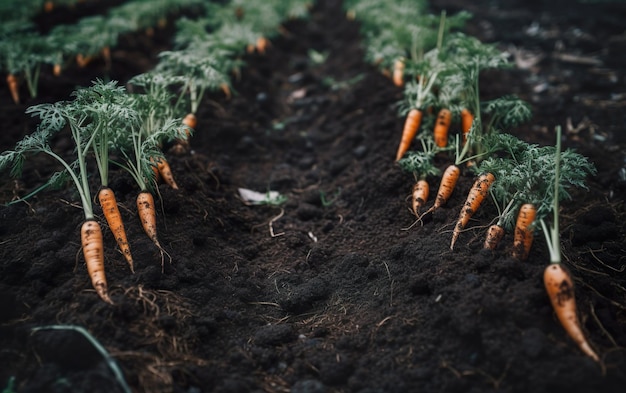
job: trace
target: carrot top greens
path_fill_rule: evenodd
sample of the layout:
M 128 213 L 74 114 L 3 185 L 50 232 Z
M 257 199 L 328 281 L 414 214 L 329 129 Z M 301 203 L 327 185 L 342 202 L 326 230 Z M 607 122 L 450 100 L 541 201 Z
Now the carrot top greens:
M 112 141 L 116 139 L 116 134 L 123 134 L 129 131 L 130 127 L 138 122 L 139 114 L 133 108 L 126 105 L 128 100 L 124 88 L 117 85 L 116 80 L 106 83 L 97 79 L 91 87 L 76 90 L 73 94 L 75 98 L 71 105 L 74 110 L 82 116 L 89 125 L 86 129 L 87 133 L 91 133 L 91 149 L 97 165 L 102 187 L 107 187 L 109 176 L 109 152 Z
M 500 154 L 487 158 L 481 162 L 476 171 L 493 173 L 497 180 L 490 189 L 490 193 L 499 213 L 498 223 L 510 231 L 514 227 L 515 213 L 523 203 L 532 203 L 537 209 L 537 221 L 544 219 L 549 213 L 553 212 L 557 201 L 572 198 L 567 191 L 571 186 L 586 188 L 585 181 L 588 175 L 592 175 L 596 173 L 595 167 L 583 156 L 569 149 L 559 153 L 557 158 L 556 150 L 560 148 L 560 141 L 558 147 L 548 146 L 542 147 L 524 142 L 509 134 L 499 134 L 497 137 Z M 560 137 L 560 128 L 558 128 L 558 137 Z M 557 184 L 556 190 L 553 184 Z
M 25 159 L 29 156 L 41 153 L 46 154 L 54 159 L 62 166 L 63 170 L 54 174 L 48 183 L 55 184 L 69 177 L 79 194 L 84 215 L 86 220 L 94 218 L 93 207 L 88 178 L 90 173 L 87 167 L 87 158 L 94 135 L 89 132 L 91 126 L 86 121 L 86 117 L 77 112 L 70 102 L 63 101 L 50 104 L 41 104 L 29 107 L 26 112 L 27 113 L 40 118 L 40 122 L 35 132 L 26 136 L 17 143 L 14 150 L 5 152 L 0 157 L 0 170 L 11 166 L 11 175 L 20 176 Z M 50 139 L 67 126 L 69 128 L 75 147 L 72 157 L 65 157 L 54 151 L 50 144 Z
M 436 176 L 440 174 L 440 169 L 435 166 L 434 161 L 435 155 L 439 152 L 445 150 L 445 148 L 441 148 L 436 145 L 431 134 L 427 134 L 423 133 L 418 139 L 423 149 L 419 151 L 410 151 L 402 158 L 397 162 L 403 170 L 413 173 L 414 177 L 417 179 L 424 179 L 429 176 Z

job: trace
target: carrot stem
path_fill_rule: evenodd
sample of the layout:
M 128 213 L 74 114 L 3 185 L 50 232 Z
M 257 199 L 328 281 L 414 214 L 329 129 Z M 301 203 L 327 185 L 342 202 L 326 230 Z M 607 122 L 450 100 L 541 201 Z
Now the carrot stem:
M 543 232 L 545 236 L 550 256 L 550 263 L 555 264 L 561 263 L 560 243 L 559 232 L 559 216 L 558 212 L 559 208 L 559 200 L 558 195 L 560 174 L 561 144 L 561 127 L 557 125 L 556 130 L 557 137 L 556 146 L 555 169 L 554 196 L 552 209 L 553 211 L 553 225 L 549 229 L 548 226 L 542 218 L 540 221 Z

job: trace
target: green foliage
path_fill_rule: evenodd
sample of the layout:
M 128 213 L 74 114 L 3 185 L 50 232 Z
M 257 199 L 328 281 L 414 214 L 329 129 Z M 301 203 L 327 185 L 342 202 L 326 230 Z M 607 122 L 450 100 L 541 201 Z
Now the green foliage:
M 441 151 L 446 149 L 439 148 L 435 143 L 431 133 L 420 133 L 417 138 L 421 144 L 422 149 L 417 151 L 413 150 L 409 151 L 397 162 L 402 170 L 413 173 L 414 177 L 417 179 L 424 179 L 429 176 L 437 176 L 441 173 L 440 169 L 435 166 L 434 161 L 435 155 Z
M 535 144 L 526 143 L 509 134 L 499 134 L 493 139 L 500 140 L 492 146 L 497 146 L 501 154 L 496 156 L 491 156 L 482 161 L 476 171 L 480 173 L 489 172 L 495 175 L 496 180 L 490 190 L 493 199 L 501 213 L 499 224 L 509 230 L 513 229 L 515 221 L 514 214 L 518 207 L 525 203 L 532 203 L 537 209 L 536 223 L 553 212 L 555 198 L 559 201 L 572 198 L 568 191 L 571 187 L 586 188 L 585 181 L 589 175 L 594 175 L 596 171 L 594 165 L 585 157 L 569 149 L 560 153 L 560 157 L 557 168 L 556 153 L 556 148 L 552 146 L 541 147 Z M 510 204 L 511 208 L 503 214 L 504 208 Z M 555 182 L 559 187 L 554 187 Z
M 511 95 L 507 95 L 484 103 L 483 108 L 483 112 L 491 117 L 487 127 L 487 131 L 492 131 L 514 127 L 530 120 L 532 116 L 530 105 L 517 97 Z

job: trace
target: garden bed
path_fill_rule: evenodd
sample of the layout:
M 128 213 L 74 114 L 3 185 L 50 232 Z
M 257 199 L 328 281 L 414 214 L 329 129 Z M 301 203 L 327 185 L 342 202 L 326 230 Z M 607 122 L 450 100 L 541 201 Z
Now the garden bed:
M 75 331 L 30 331 L 35 327 L 60 324 L 83 326 L 105 347 L 120 367 L 127 383 L 136 392 L 476 392 L 621 391 L 626 381 L 626 282 L 624 253 L 626 176 L 624 19 L 626 8 L 618 2 L 569 2 L 565 8 L 538 2 L 507 1 L 498 8 L 485 1 L 465 9 L 460 1 L 432 1 L 433 12 L 468 10 L 473 14 L 466 32 L 518 55 L 518 68 L 488 73 L 481 82 L 485 98 L 515 93 L 533 106 L 532 122 L 507 131 L 530 143 L 554 145 L 556 124 L 564 127 L 564 145 L 590 158 L 599 172 L 588 180 L 589 189 L 572 191 L 573 199 L 562 204 L 561 229 L 564 263 L 574 274 L 580 315 L 589 338 L 603 360 L 600 365 L 581 353 L 555 318 L 541 278 L 550 254 L 538 231 L 528 262 L 511 259 L 511 233 L 495 252 L 481 250 L 484 233 L 496 209 L 487 202 L 460 237 L 454 252 L 448 249 L 453 224 L 474 178 L 469 172 L 462 176 L 450 201 L 418 226 L 408 208 L 413 176 L 400 170 L 393 160 L 403 122 L 395 106 L 403 92 L 365 61 L 357 22 L 347 20 L 339 3 L 318 0 L 307 20 L 288 21 L 265 55 L 250 54 L 230 101 L 218 93 L 207 96 L 200 107 L 190 155 L 168 157 L 180 190 L 161 185 L 157 199 L 160 240 L 169 256 L 164 261 L 133 215 L 137 191 L 129 175 L 113 172 L 111 186 L 117 192 L 135 260 L 135 274 L 130 273 L 109 232 L 104 230 L 107 275 L 114 306 L 101 301 L 92 289 L 80 252 L 79 229 L 83 219 L 76 194 L 66 190 L 45 190 L 26 202 L 0 207 L 0 386 L 15 375 L 17 392 L 122 392 L 119 382 L 91 344 Z M 72 90 L 106 74 L 102 63 L 86 69 L 67 69 L 62 77 L 42 76 L 40 98 L 15 106 L 5 86 L 0 87 L 1 151 L 8 150 L 35 125 L 23 110 L 34 103 L 67 100 Z M 123 83 L 156 64 L 157 54 L 169 46 L 171 24 L 150 40 L 141 33 L 125 36 L 112 51 L 113 67 L 108 76 Z M 26 164 L 23 178 L 1 182 L 0 195 L 3 204 L 41 185 L 56 168 L 41 156 Z M 281 205 L 248 205 L 240 198 L 238 188 L 278 192 L 288 199 Z M 61 134 L 54 140 L 57 149 L 72 149 L 68 136 Z M 328 56 L 316 63 L 310 51 Z M 443 154 L 436 163 L 443 168 L 449 159 Z

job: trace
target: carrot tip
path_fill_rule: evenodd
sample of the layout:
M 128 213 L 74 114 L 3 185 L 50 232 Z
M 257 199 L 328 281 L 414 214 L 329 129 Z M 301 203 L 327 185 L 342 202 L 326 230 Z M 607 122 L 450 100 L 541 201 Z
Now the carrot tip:
M 97 293 L 101 299 L 107 303 L 112 304 L 114 304 L 108 294 L 108 289 L 107 291 L 106 285 L 101 283 L 102 284 L 97 284 L 95 288 Z

